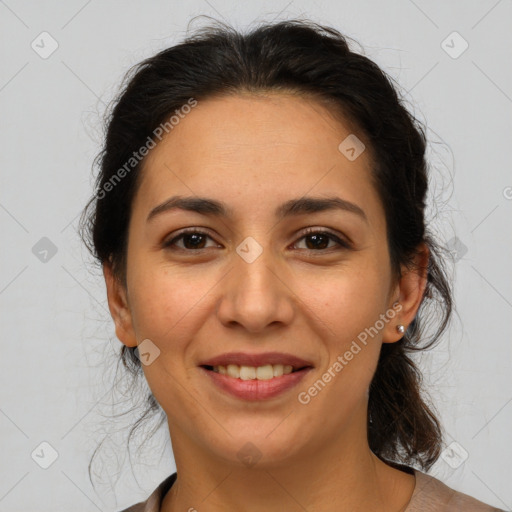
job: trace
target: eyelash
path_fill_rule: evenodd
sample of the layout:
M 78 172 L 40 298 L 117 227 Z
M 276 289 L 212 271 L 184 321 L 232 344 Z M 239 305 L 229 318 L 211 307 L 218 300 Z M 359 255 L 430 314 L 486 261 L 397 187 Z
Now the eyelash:
M 173 247 L 177 241 L 181 239 L 188 234 L 196 234 L 208 237 L 213 240 L 213 239 L 210 235 L 195 228 L 187 228 L 169 241 L 164 241 L 163 246 L 165 249 L 174 250 L 180 250 L 186 252 L 200 252 L 205 250 L 208 248 L 194 249 L 186 249 L 179 247 L 177 249 Z M 352 249 L 351 244 L 348 242 L 341 239 L 333 233 L 327 231 L 314 228 L 307 228 L 307 229 L 298 240 L 298 242 L 311 235 L 323 235 L 327 237 L 338 244 L 340 250 Z M 328 249 L 321 249 L 317 250 L 313 249 L 302 249 L 311 253 L 322 252 L 332 250 L 333 248 Z

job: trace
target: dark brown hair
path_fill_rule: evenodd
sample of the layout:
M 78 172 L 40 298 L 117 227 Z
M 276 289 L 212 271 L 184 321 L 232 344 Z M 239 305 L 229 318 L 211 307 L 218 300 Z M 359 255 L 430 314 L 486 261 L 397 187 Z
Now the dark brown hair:
M 420 373 L 409 355 L 413 352 L 430 348 L 446 328 L 452 309 L 451 289 L 441 255 L 443 250 L 424 225 L 428 175 L 426 156 L 426 136 L 420 124 L 405 107 L 389 77 L 372 60 L 350 49 L 346 37 L 336 30 L 307 21 L 293 20 L 262 25 L 244 34 L 220 22 L 201 29 L 181 43 L 164 50 L 136 65 L 126 76 L 123 88 L 107 116 L 104 148 L 98 158 L 100 169 L 96 184 L 97 192 L 87 205 L 81 220 L 81 236 L 99 262 L 111 261 L 117 276 L 124 282 L 128 226 L 132 202 L 137 189 L 141 162 L 114 184 L 112 179 L 162 122 L 193 98 L 199 102 L 219 95 L 289 91 L 325 102 L 356 130 L 372 154 L 374 184 L 385 209 L 388 245 L 394 276 L 399 278 L 401 266 L 411 267 L 412 257 L 420 244 L 425 243 L 430 251 L 427 288 L 417 315 L 399 342 L 383 344 L 376 372 L 370 386 L 368 418 L 368 436 L 370 449 L 386 462 L 416 464 L 427 471 L 440 455 L 442 436 L 440 424 L 422 396 Z M 143 377 L 141 364 L 133 349 L 122 345 L 120 358 L 125 368 L 135 376 Z M 151 412 L 159 412 L 160 406 L 149 392 L 145 410 L 134 428 Z M 427 323 L 436 327 L 429 343 L 425 343 L 425 328 Z

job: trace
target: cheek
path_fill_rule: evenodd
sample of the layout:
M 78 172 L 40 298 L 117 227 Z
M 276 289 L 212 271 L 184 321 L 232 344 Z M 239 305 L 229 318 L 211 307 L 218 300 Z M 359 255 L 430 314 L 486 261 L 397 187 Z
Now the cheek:
M 135 332 L 139 341 L 149 337 L 163 352 L 175 352 L 182 349 L 181 345 L 194 337 L 195 332 L 203 323 L 204 309 L 208 301 L 207 292 L 214 286 L 217 276 L 212 276 L 189 269 L 185 270 L 166 268 L 161 265 L 140 265 L 136 268 L 134 264 L 129 285 L 130 305 Z
M 298 295 L 304 303 L 304 314 L 308 315 L 314 324 L 312 328 L 316 336 L 322 339 L 328 356 L 327 369 L 333 377 L 331 386 L 344 396 L 360 397 L 370 382 L 376 367 L 381 346 L 382 326 L 379 319 L 386 309 L 387 288 L 381 272 L 374 266 L 363 265 L 359 268 L 352 266 L 322 276 L 316 275 L 314 279 L 303 274 L 296 282 Z
M 296 275 L 293 290 L 306 307 L 305 313 L 310 310 L 330 335 L 341 341 L 345 342 L 357 336 L 361 331 L 375 323 L 381 313 L 385 311 L 388 288 L 386 279 L 375 265 L 349 265 L 327 272 L 317 272 L 307 271 Z
M 152 267 L 148 265 L 144 270 L 132 274 L 131 287 L 132 294 L 130 303 L 135 333 L 139 342 L 148 339 L 156 345 L 158 355 L 151 364 L 142 366 L 148 385 L 157 400 L 166 411 L 187 409 L 193 411 L 193 402 L 189 403 L 189 393 L 183 393 L 183 386 L 188 389 L 189 370 L 184 363 L 184 357 L 192 340 L 196 338 L 196 333 L 203 325 L 201 301 L 208 289 L 199 285 L 196 278 L 192 278 L 190 273 L 185 276 L 176 271 L 172 272 L 157 266 Z

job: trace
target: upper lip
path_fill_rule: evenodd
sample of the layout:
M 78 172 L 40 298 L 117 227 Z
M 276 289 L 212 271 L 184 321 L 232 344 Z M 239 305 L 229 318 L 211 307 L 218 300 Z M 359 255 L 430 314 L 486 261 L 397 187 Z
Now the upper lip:
M 242 366 L 248 366 L 257 367 L 269 364 L 274 365 L 280 364 L 285 365 L 291 365 L 295 369 L 313 366 L 312 363 L 293 355 L 279 352 L 267 352 L 258 354 L 254 354 L 238 352 L 231 352 L 222 354 L 201 362 L 199 366 L 225 366 L 232 364 Z

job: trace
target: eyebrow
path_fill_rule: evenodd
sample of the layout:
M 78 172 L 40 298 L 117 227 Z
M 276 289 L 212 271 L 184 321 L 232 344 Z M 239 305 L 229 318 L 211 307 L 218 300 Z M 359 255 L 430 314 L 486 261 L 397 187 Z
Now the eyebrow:
M 278 207 L 275 212 L 276 218 L 280 220 L 288 217 L 327 211 L 337 210 L 341 210 L 356 214 L 368 224 L 368 220 L 366 214 L 359 206 L 351 202 L 341 198 L 333 196 L 329 197 L 308 197 L 303 197 L 287 201 Z M 147 218 L 148 221 L 165 212 L 180 209 L 197 213 L 203 215 L 226 218 L 234 218 L 234 211 L 224 202 L 209 198 L 203 197 L 191 197 L 173 196 L 151 210 Z

